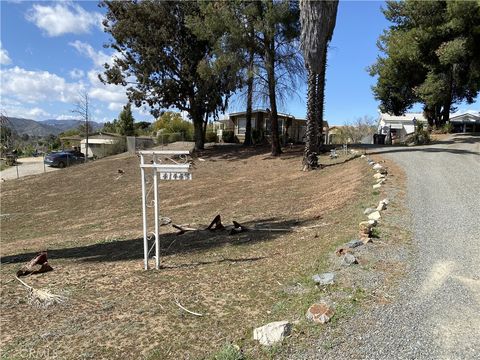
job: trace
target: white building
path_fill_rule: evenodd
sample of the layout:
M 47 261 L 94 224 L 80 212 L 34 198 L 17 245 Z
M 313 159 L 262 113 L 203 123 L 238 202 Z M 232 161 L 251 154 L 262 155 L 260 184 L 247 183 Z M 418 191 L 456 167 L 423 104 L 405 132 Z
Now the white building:
M 378 134 L 386 135 L 390 139 L 394 142 L 397 140 L 399 141 L 403 141 L 407 135 L 414 133 L 416 124 L 423 123 L 426 127 L 427 123 L 426 119 L 422 113 L 406 113 L 405 115 L 399 116 L 391 115 L 387 113 L 380 113 L 378 125 Z
M 386 137 L 394 142 L 396 141 L 403 141 L 407 135 L 414 133 L 415 129 L 415 126 L 422 122 L 426 128 L 427 124 L 427 120 L 422 113 L 407 113 L 401 116 L 397 116 L 386 113 L 380 113 L 378 124 L 378 134 L 386 135 Z M 480 113 L 477 111 L 468 111 L 466 112 L 450 114 L 450 122 L 453 126 L 455 132 L 476 132 L 480 131 Z

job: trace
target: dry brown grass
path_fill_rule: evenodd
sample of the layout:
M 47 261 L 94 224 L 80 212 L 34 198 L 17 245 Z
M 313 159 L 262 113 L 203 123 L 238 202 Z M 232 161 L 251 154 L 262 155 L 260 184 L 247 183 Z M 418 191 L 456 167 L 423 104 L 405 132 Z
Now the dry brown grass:
M 251 339 L 252 328 L 283 316 L 302 317 L 305 309 L 283 307 L 284 289 L 321 268 L 327 253 L 337 244 L 355 235 L 361 211 L 371 201 L 370 178 L 364 161 L 356 160 L 308 173 L 301 172 L 301 148 L 289 149 L 281 158 L 271 158 L 265 148 L 244 150 L 234 147 L 206 151 L 200 155 L 206 162 L 196 161 L 193 182 L 161 182 L 161 207 L 163 215 L 171 217 L 175 223 L 206 224 L 218 213 L 226 224 L 234 219 L 242 223 L 278 227 L 321 225 L 321 227 L 292 232 L 248 232 L 233 236 L 222 234 L 189 234 L 179 237 L 170 229 L 162 228 L 163 270 L 143 272 L 140 175 L 137 157 L 122 156 L 2 184 L 1 267 L 1 348 L 5 357 L 21 356 L 27 351 L 55 354 L 61 358 L 202 358 L 217 350 L 227 341 L 239 342 L 254 358 L 268 356 Z M 25 303 L 24 289 L 10 280 L 20 264 L 44 248 L 48 250 L 53 272 L 30 277 L 28 281 L 33 287 L 47 288 L 70 299 L 66 305 L 39 310 Z M 197 317 L 184 312 L 174 303 L 175 298 L 186 308 L 205 315 Z M 125 170 L 125 175 L 116 181 L 118 168 Z

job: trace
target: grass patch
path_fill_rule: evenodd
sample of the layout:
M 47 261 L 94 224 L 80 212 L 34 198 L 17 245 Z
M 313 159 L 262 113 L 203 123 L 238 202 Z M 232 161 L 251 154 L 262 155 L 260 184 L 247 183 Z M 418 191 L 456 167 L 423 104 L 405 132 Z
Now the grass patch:
M 372 203 L 368 175 L 363 161 L 357 160 L 307 173 L 301 171 L 302 148 L 287 149 L 280 158 L 272 158 L 267 148 L 241 149 L 235 148 L 207 151 L 200 155 L 206 161 L 197 163 L 192 182 L 164 182 L 160 183 L 161 215 L 171 217 L 175 223 L 205 226 L 216 214 L 221 214 L 225 225 L 235 220 L 250 226 L 294 229 L 289 232 L 253 231 L 231 236 L 221 232 L 193 233 L 177 236 L 172 228 L 162 227 L 162 271 L 143 271 L 142 228 L 138 158 L 134 157 L 108 158 L 56 172 L 26 178 L 21 182 L 7 182 L 2 187 L 2 212 L 17 214 L 15 220 L 3 223 L 1 228 L 2 246 L 1 288 L 3 305 L 0 316 L 9 324 L 9 331 L 2 338 L 3 355 L 12 359 L 20 354 L 19 346 L 9 346 L 21 339 L 24 346 L 34 345 L 39 351 L 49 348 L 63 358 L 81 357 L 87 348 L 89 357 L 109 357 L 186 358 L 207 358 L 213 354 L 230 354 L 225 344 L 231 340 L 240 345 L 246 358 L 256 359 L 277 357 L 283 350 L 282 346 L 265 349 L 252 340 L 252 329 L 268 322 L 285 319 L 301 321 L 297 328 L 308 332 L 322 331 L 302 321 L 308 306 L 326 293 L 315 286 L 309 277 L 328 268 L 328 258 L 336 246 L 355 237 L 365 203 Z M 38 317 L 37 310 L 17 301 L 24 297 L 24 291 L 14 282 L 7 282 L 21 264 L 47 246 L 54 272 L 30 278 L 31 286 L 70 290 L 68 306 L 50 310 L 54 316 Z M 53 342 L 39 339 L 37 331 L 25 332 L 33 322 L 43 331 L 62 334 Z M 175 299 L 189 310 L 204 314 L 201 318 L 192 316 L 175 305 Z M 298 284 L 307 292 L 286 293 L 286 286 Z M 118 168 L 125 169 L 125 175 L 117 181 Z M 296 341 L 296 331 L 287 342 Z

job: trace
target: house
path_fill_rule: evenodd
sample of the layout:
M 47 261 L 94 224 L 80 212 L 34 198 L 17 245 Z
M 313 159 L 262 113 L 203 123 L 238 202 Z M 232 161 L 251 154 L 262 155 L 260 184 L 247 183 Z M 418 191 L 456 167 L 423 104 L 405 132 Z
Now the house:
M 406 136 L 415 132 L 415 128 L 418 123 L 422 123 L 426 126 L 428 124 L 427 120 L 422 113 L 407 113 L 401 116 L 391 115 L 387 113 L 380 113 L 378 124 L 378 134 L 384 135 L 390 140 L 394 143 L 397 142 L 401 142 L 405 140 Z
M 89 135 L 88 142 L 88 157 L 100 158 L 120 153 L 126 151 L 126 141 L 124 136 L 118 134 L 99 132 Z M 80 151 L 86 155 L 86 139 L 82 139 L 80 142 Z
M 288 114 L 278 113 L 278 123 L 279 133 L 286 141 L 298 143 L 299 142 L 304 142 L 304 139 L 306 131 L 306 119 L 298 119 L 293 116 Z M 268 109 L 256 109 L 252 111 L 252 130 L 254 129 L 263 131 L 265 136 L 268 137 L 271 135 L 271 126 Z M 237 112 L 229 114 L 229 121 L 224 122 L 225 126 L 230 126 L 234 133 L 240 141 L 243 141 L 245 137 L 246 127 L 246 112 Z M 325 135 L 328 131 L 328 122 L 324 121 L 323 128 Z
M 378 124 L 378 134 L 385 135 L 395 143 L 395 140 L 404 141 L 407 135 L 414 133 L 416 125 L 421 123 L 427 126 L 427 120 L 422 113 L 407 113 L 401 116 L 397 116 L 386 113 L 380 113 Z M 469 111 L 461 113 L 454 113 L 450 114 L 450 122 L 453 126 L 454 132 L 473 132 L 480 131 L 480 113 L 477 111 Z
M 453 126 L 454 132 L 458 132 L 462 133 L 469 132 L 480 132 L 480 111 L 468 111 L 461 113 L 455 113 L 450 115 L 450 122 Z

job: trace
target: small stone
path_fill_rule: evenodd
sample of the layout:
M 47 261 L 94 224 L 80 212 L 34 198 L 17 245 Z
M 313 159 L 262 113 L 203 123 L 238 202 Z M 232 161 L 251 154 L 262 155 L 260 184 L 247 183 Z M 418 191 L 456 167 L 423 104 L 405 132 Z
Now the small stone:
M 380 178 L 382 179 L 377 179 L 376 182 L 378 184 L 382 184 L 387 181 L 386 180 L 385 178 Z
M 387 175 L 388 173 L 387 169 L 383 168 L 379 170 L 378 169 L 378 173 L 382 174 L 383 175 Z
M 254 328 L 253 335 L 254 340 L 257 340 L 263 345 L 269 346 L 281 341 L 290 334 L 292 325 L 287 321 L 279 321 L 270 323 L 258 328 Z
M 366 237 L 362 238 L 362 240 L 363 244 L 367 244 L 373 242 L 372 240 L 373 239 L 369 237 Z
M 307 312 L 306 316 L 308 320 L 317 323 L 324 324 L 328 322 L 333 317 L 334 313 L 333 307 L 324 301 L 319 302 L 321 303 L 316 303 L 310 306 Z
M 373 189 L 379 189 L 381 186 L 381 184 L 374 184 L 373 187 Z
M 372 176 L 376 179 L 386 178 L 385 177 L 385 175 L 378 173 L 376 173 Z
M 341 264 L 345 266 L 349 266 L 353 264 L 357 264 L 358 262 L 355 256 L 349 253 L 347 253 L 343 258 Z
M 384 167 L 383 166 L 377 163 L 377 165 L 376 163 L 373 167 L 374 170 L 380 170 Z
M 378 211 L 382 211 L 386 209 L 386 205 L 382 200 L 377 207 L 376 210 Z
M 340 257 L 341 256 L 350 252 L 351 252 L 351 249 L 342 247 L 343 248 L 338 248 L 335 252 L 336 255 Z
M 376 210 L 372 208 L 366 208 L 364 211 L 364 215 L 368 215 Z
M 389 199 L 385 198 L 387 199 L 383 199 L 382 202 L 386 205 L 390 204 L 389 203 Z
M 371 220 L 376 220 L 378 221 L 381 217 L 380 212 L 378 211 L 376 211 L 367 216 Z
M 361 155 L 360 158 L 366 158 L 366 156 L 365 155 Z
M 317 274 L 312 276 L 312 280 L 316 283 L 320 285 L 329 285 L 334 284 L 335 274 L 330 272 L 331 273 L 327 273 Z
M 378 223 L 378 221 L 373 219 L 370 219 L 368 222 L 372 227 L 377 225 Z
M 373 225 L 368 221 L 363 221 L 359 223 L 359 229 L 362 230 L 366 229 L 370 230 Z
M 352 240 L 346 244 L 347 247 L 352 249 L 357 247 L 363 245 L 363 242 L 359 240 L 355 239 L 353 240 Z

